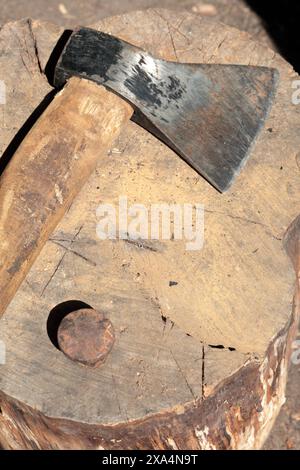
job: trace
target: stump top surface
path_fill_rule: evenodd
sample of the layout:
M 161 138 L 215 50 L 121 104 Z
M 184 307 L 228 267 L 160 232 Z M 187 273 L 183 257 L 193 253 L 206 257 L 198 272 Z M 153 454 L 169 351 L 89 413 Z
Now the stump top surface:
M 103 159 L 48 242 L 1 320 L 1 337 L 7 345 L 7 364 L 1 367 L 0 387 L 2 391 L 40 410 L 47 415 L 92 423 L 117 423 L 144 417 L 163 410 L 181 408 L 185 403 L 208 396 L 213 389 L 250 360 L 261 360 L 270 342 L 290 320 L 294 280 L 294 273 L 281 242 L 288 226 L 299 213 L 300 172 L 296 157 L 300 144 L 300 111 L 291 103 L 292 81 L 298 78 L 286 62 L 272 51 L 256 42 L 247 33 L 185 13 L 151 10 L 105 19 L 95 27 L 146 49 L 158 57 L 181 62 L 235 63 L 276 67 L 280 73 L 280 84 L 271 113 L 246 166 L 231 189 L 222 196 L 169 149 L 131 121 L 108 155 Z M 7 101 L 1 133 L 3 150 L 24 120 L 50 89 L 41 71 L 62 30 L 50 24 L 23 21 L 6 25 L 0 32 L 0 80 L 4 71 L 11 78 L 7 86 Z M 96 235 L 96 209 L 100 202 L 117 203 L 120 195 L 126 195 L 129 203 L 202 203 L 205 208 L 205 241 L 202 251 L 186 251 L 185 241 L 162 241 L 139 244 L 121 240 L 100 242 Z M 91 370 L 72 362 L 53 346 L 47 335 L 46 325 L 49 313 L 58 303 L 79 300 L 104 313 L 113 325 L 116 337 L 115 345 L 103 367 Z

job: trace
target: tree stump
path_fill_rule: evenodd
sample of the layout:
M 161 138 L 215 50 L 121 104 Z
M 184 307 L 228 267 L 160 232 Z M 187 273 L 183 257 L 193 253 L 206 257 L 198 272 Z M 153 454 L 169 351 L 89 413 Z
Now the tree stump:
M 0 445 L 6 449 L 256 449 L 262 446 L 285 399 L 285 386 L 291 346 L 297 326 L 299 310 L 299 290 L 294 297 L 296 270 L 299 289 L 300 229 L 299 207 L 300 171 L 298 152 L 300 147 L 299 110 L 291 101 L 292 83 L 297 77 L 290 66 L 276 53 L 253 40 L 247 33 L 188 13 L 150 10 L 105 19 L 95 25 L 98 29 L 118 36 L 160 57 L 180 62 L 229 63 L 271 66 L 280 70 L 280 82 L 273 108 L 246 166 L 231 189 L 222 196 L 172 151 L 135 123 L 130 122 L 107 155 L 100 157 L 98 166 L 47 243 L 0 321 L 1 339 L 6 345 L 6 364 L 0 368 Z M 42 71 L 62 29 L 51 24 L 25 20 L 5 25 L 0 32 L 0 80 L 5 80 L 7 104 L 2 106 L 1 151 L 5 149 L 20 127 L 51 89 Z M 133 240 L 99 240 L 96 233 L 98 205 L 103 202 L 118 204 L 119 195 L 128 196 L 128 204 L 139 203 L 149 207 L 151 203 L 202 203 L 205 209 L 205 237 L 203 250 L 186 252 L 184 239 L 140 242 Z M 89 368 L 71 360 L 59 350 L 55 337 L 59 321 L 66 313 L 83 307 L 97 309 L 113 324 L 115 342 L 104 363 L 99 368 Z

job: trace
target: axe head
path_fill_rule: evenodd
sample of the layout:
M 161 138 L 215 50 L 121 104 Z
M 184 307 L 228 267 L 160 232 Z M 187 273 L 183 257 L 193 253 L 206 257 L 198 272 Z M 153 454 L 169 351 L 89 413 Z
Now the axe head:
M 136 109 L 136 117 L 142 125 L 155 134 L 175 151 L 200 174 L 221 192 L 228 189 L 244 164 L 251 148 L 264 123 L 272 102 L 278 77 L 278 71 L 273 68 L 238 65 L 188 64 L 170 62 L 155 58 L 142 50 L 113 36 L 87 28 L 82 28 L 73 32 L 56 66 L 54 84 L 58 87 L 63 86 L 68 78 L 75 76 L 92 80 L 105 86 L 130 102 Z

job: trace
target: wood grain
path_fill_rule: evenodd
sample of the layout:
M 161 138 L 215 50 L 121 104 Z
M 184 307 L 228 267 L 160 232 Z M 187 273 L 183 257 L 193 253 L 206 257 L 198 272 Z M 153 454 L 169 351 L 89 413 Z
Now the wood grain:
M 107 152 L 123 126 L 130 117 L 131 109 L 124 101 L 97 85 L 86 80 L 72 78 L 65 87 L 54 99 L 25 138 L 2 175 L 0 182 L 0 239 L 1 261 L 0 268 L 1 316 L 44 244 L 84 183 L 96 166 L 99 154 Z
M 189 14 L 152 10 L 103 20 L 97 27 L 147 49 L 153 54 L 173 60 L 215 63 L 233 63 L 274 66 L 280 73 L 279 90 L 270 117 L 245 168 L 228 194 L 221 196 L 169 149 L 131 121 L 108 154 L 100 158 L 98 166 L 48 241 L 0 322 L 1 334 L 7 349 L 7 364 L 1 367 L 0 386 L 1 391 L 0 444 L 6 448 L 30 448 L 155 449 L 260 448 L 283 402 L 290 351 L 299 315 L 299 294 L 293 307 L 295 273 L 282 242 L 288 227 L 299 214 L 300 172 L 295 159 L 300 147 L 299 109 L 291 103 L 292 80 L 299 78 L 283 59 L 242 32 Z M 101 202 L 118 203 L 119 195 L 127 195 L 129 203 L 201 203 L 205 206 L 205 244 L 200 252 L 186 252 L 185 241 L 160 241 L 135 244 L 132 240 L 99 241 L 96 234 L 96 210 Z M 68 360 L 48 339 L 46 327 L 49 312 L 59 303 L 72 300 L 80 300 L 103 312 L 114 326 L 116 342 L 104 366 L 97 371 L 90 371 Z M 43 30 L 43 51 L 47 41 L 47 27 L 35 23 L 35 31 Z M 296 267 L 300 252 L 295 248 L 291 254 Z M 298 225 L 294 226 L 290 240 L 298 240 Z M 292 242 L 290 246 L 298 247 L 298 241 Z

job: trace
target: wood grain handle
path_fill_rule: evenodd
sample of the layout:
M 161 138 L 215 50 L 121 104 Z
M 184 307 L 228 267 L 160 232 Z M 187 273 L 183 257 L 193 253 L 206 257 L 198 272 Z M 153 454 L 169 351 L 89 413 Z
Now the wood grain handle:
M 0 180 L 0 315 L 2 315 L 46 241 L 95 167 L 100 156 L 106 154 L 125 123 L 131 118 L 132 108 L 124 101 L 104 88 L 91 82 L 72 77 L 67 85 L 54 99 L 23 141 L 4 172 Z

